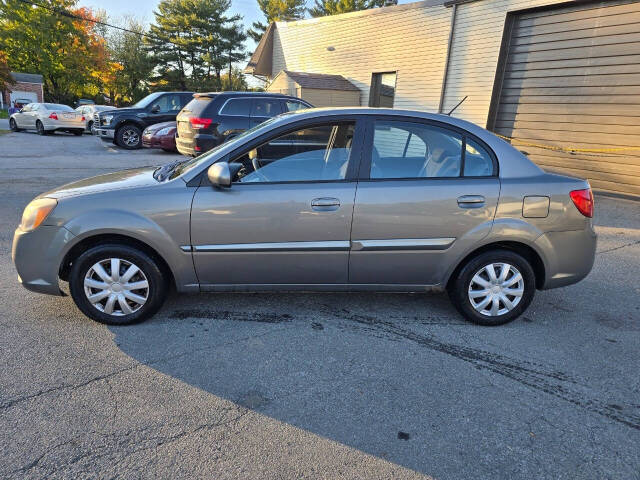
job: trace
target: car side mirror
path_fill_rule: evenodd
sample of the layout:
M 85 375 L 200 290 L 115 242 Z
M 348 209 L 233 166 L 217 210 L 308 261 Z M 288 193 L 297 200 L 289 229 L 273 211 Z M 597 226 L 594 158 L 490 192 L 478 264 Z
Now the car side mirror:
M 156 104 L 157 105 L 154 105 L 151 109 L 151 113 L 158 113 L 160 110 L 160 106 Z
M 217 162 L 212 165 L 208 168 L 207 173 L 208 178 L 213 185 L 220 187 L 227 187 L 227 188 L 231 186 L 231 170 L 229 164 L 226 162 Z

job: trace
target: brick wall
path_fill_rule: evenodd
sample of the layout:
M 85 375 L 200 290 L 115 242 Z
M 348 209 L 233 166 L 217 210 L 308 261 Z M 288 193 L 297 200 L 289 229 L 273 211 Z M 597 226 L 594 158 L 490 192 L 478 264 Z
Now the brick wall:
M 33 92 L 37 94 L 38 102 L 43 102 L 43 93 L 42 84 L 29 83 L 23 82 L 17 82 L 13 85 L 10 85 L 8 89 L 3 92 L 3 104 L 7 107 L 10 101 L 10 91 L 22 91 Z

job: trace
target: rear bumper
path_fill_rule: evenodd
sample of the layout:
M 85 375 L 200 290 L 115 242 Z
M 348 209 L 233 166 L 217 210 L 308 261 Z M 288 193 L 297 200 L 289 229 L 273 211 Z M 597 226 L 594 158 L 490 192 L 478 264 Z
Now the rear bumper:
M 579 282 L 589 274 L 594 264 L 597 241 L 597 236 L 591 225 L 584 230 L 551 232 L 546 233 L 537 238 L 535 243 L 539 250 L 544 252 L 546 258 L 545 265 L 545 281 L 542 289 L 558 288 Z
M 12 249 L 12 259 L 18 273 L 18 280 L 26 289 L 40 293 L 55 295 L 62 295 L 58 282 L 59 267 L 62 260 L 61 256 L 65 249 L 66 244 L 74 238 L 73 234 L 63 227 L 49 226 L 41 226 L 34 230 L 27 232 L 17 229 L 14 234 Z
M 211 135 L 200 134 L 196 134 L 193 138 L 189 139 L 178 137 L 175 138 L 175 147 L 181 154 L 189 156 L 195 156 L 204 153 L 218 145 L 220 143 L 216 138 Z
M 68 121 L 70 122 L 60 121 L 46 121 L 48 122 L 43 122 L 43 126 L 46 131 L 65 130 L 83 130 L 86 128 L 84 122 L 76 122 Z

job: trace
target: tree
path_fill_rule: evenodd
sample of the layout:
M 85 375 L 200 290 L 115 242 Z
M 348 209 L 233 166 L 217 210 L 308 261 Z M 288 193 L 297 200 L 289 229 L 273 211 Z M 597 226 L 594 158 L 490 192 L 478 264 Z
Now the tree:
M 153 71 L 154 64 L 143 39 L 145 28 L 142 23 L 131 17 L 125 17 L 118 25 L 131 31 L 113 30 L 107 34 L 107 43 L 110 60 L 112 64 L 105 83 L 105 91 L 116 105 L 137 101 L 148 93 L 148 81 Z
M 213 85 L 220 89 L 222 73 L 229 63 L 240 57 L 244 58 L 244 41 L 246 37 L 239 23 L 241 19 L 240 15 L 228 16 L 227 12 L 231 5 L 231 0 L 161 0 L 155 13 L 155 24 L 151 25 L 149 34 L 153 37 L 147 41 L 156 69 L 155 81 L 166 87 L 186 90 L 191 87 L 200 88 Z
M 43 74 L 45 99 L 57 102 L 71 103 L 81 94 L 97 94 L 101 83 L 100 74 L 107 66 L 107 57 L 104 41 L 95 28 L 94 24 L 83 19 L 94 19 L 91 11 L 85 8 L 75 9 L 76 0 L 49 0 L 46 4 L 61 13 L 55 13 L 40 7 L 34 6 L 15 0 L 4 0 L 0 5 L 0 50 L 5 52 L 8 59 L 8 65 L 11 70 Z M 77 15 L 80 19 L 71 17 Z
M 327 16 L 379 7 L 397 4 L 397 0 L 315 0 L 315 6 L 309 9 L 309 13 L 313 17 Z
M 252 27 L 247 33 L 254 41 L 259 42 L 269 23 L 280 21 L 290 21 L 304 18 L 306 8 L 305 5 L 305 0 L 257 0 L 258 5 L 266 20 L 266 24 L 259 22 L 253 22 Z
M 249 87 L 245 76 L 241 70 L 234 67 L 230 73 L 226 73 L 222 75 L 222 79 L 221 90 L 228 91 L 247 91 Z
M 10 69 L 8 65 L 6 53 L 0 50 L 0 92 L 4 91 L 7 87 L 14 84 L 15 82 L 10 73 Z

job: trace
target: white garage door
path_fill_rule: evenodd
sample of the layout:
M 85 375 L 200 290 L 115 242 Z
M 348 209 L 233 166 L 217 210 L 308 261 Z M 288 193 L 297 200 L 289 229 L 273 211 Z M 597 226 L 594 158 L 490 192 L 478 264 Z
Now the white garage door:
M 628 194 L 640 195 L 640 88 L 640 1 L 619 0 L 595 2 L 523 13 L 513 17 L 507 55 L 503 60 L 504 69 L 493 129 L 497 133 L 520 140 L 512 142 L 543 168 L 564 172 L 589 179 L 594 188 Z M 575 148 L 576 152 L 540 148 L 535 145 L 549 145 L 562 148 Z
M 19 91 L 14 91 L 10 93 L 10 101 L 13 103 L 14 100 L 29 100 L 30 103 L 34 103 L 38 101 L 38 99 L 37 94 L 33 92 Z

